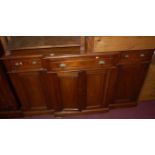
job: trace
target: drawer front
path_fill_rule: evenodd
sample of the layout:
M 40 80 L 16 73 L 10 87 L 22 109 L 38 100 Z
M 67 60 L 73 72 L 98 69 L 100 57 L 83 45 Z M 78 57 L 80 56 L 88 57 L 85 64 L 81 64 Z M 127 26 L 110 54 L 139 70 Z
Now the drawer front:
M 5 60 L 5 64 L 7 68 L 8 71 L 21 71 L 30 70 L 34 70 L 41 69 L 42 67 L 41 59 L 39 58 L 22 58 L 20 59 L 13 59 Z
M 151 50 L 147 50 L 147 51 L 145 50 L 143 51 L 126 51 L 121 53 L 121 56 L 120 63 L 130 63 L 144 61 L 150 61 L 152 59 L 153 53 L 155 51 Z
M 47 59 L 43 61 L 45 61 L 45 65 L 44 67 L 48 70 L 50 71 L 51 70 L 55 71 L 58 70 L 78 69 L 84 69 L 95 68 L 99 68 L 108 67 L 113 65 L 115 61 L 114 62 L 114 58 L 110 57 L 112 58 L 105 58 L 101 56 L 94 56 L 96 57 L 88 58 L 78 58 L 74 59 L 76 58 L 60 59 L 62 60 L 58 59 L 57 60 L 55 59 Z

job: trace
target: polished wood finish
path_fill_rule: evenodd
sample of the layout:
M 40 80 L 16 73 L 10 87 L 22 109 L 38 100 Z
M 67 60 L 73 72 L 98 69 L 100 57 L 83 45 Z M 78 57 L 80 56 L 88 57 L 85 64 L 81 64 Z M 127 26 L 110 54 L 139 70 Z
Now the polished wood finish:
M 24 115 L 40 114 L 53 112 L 57 116 L 71 114 L 108 111 L 110 107 L 136 105 L 139 94 L 147 73 L 150 62 L 153 54 L 154 48 L 149 49 L 133 50 L 126 49 L 122 51 L 117 49 L 117 51 L 105 52 L 106 48 L 103 49 L 97 53 L 93 48 L 97 46 L 94 41 L 94 37 L 63 37 L 21 37 L 13 37 L 11 42 L 9 44 L 9 50 L 11 54 L 2 56 L 4 57 L 2 58 L 8 73 L 11 79 L 12 83 L 21 105 L 21 109 Z M 98 38 L 98 42 L 103 39 L 102 37 Z M 143 39 L 138 37 L 137 39 Z
M 94 50 L 94 37 L 90 36 L 92 37 L 85 37 L 85 47 L 86 53 L 92 53 Z
M 73 47 L 75 46 L 80 47 L 80 43 L 81 43 L 80 37 L 76 36 L 78 37 L 72 36 L 74 37 L 69 36 L 63 37 L 65 36 L 56 36 L 52 37 L 46 36 L 45 37 L 41 36 L 42 37 L 36 36 L 29 36 L 25 37 L 21 36 L 15 36 L 17 37 L 12 37 L 11 42 L 9 42 L 8 47 L 9 50 L 15 50 L 28 49 L 45 48 L 62 47 Z
M 119 51 L 138 50 L 151 49 L 155 49 L 155 37 L 153 36 L 121 36 L 114 36 L 112 37 L 108 36 L 102 37 L 104 36 L 97 36 L 95 37 L 94 38 L 94 46 L 92 51 L 97 52 L 102 52 L 115 51 Z
M 153 52 L 153 50 L 135 50 L 134 52 L 130 51 L 125 51 L 121 53 L 121 58 L 119 63 L 122 64 L 127 64 L 128 62 L 128 64 L 139 62 L 137 63 L 142 62 L 150 62 L 152 58 Z
M 85 37 L 83 36 L 81 36 L 80 39 L 80 53 L 85 53 L 86 43 Z
M 22 105 L 22 109 L 24 112 L 24 114 L 31 113 L 33 114 L 33 112 L 36 113 L 41 111 L 45 111 L 45 113 L 52 112 L 50 111 L 51 109 L 49 103 L 48 105 L 48 100 L 47 98 L 44 90 L 45 90 L 43 83 L 44 83 L 44 72 L 42 71 L 30 71 L 28 72 L 21 72 L 11 73 L 10 76 L 11 79 L 17 94 L 19 98 Z
M 153 50 L 148 50 L 144 51 L 139 51 L 131 52 L 133 51 L 123 52 L 121 53 L 121 57 L 118 66 L 118 70 L 117 82 L 115 86 L 116 88 L 115 97 L 114 97 L 115 99 L 113 103 L 111 106 L 130 104 L 136 104 L 142 85 L 146 76 L 151 58 L 153 54 Z
M 70 70 L 81 69 L 85 68 L 86 69 L 90 69 L 94 68 L 94 69 L 98 68 L 102 68 L 110 66 L 115 64 L 118 59 L 118 53 L 116 52 L 112 54 L 107 54 L 99 55 L 101 54 L 93 55 L 81 55 L 63 56 L 59 56 L 47 57 L 43 58 L 44 60 L 43 66 L 49 71 L 53 70 L 54 71 L 59 71 Z M 64 67 L 60 65 L 62 65 L 63 63 Z
M 146 75 L 149 64 L 148 63 L 144 63 L 140 64 L 136 63 L 138 64 L 133 64 L 119 65 L 118 68 L 118 74 L 116 86 L 115 93 L 115 97 L 114 104 L 120 104 L 120 103 L 124 104 L 129 103 L 133 103 L 133 104 L 137 101 L 137 97 L 139 93 L 144 80 Z
M 111 98 L 110 93 L 113 94 L 114 90 L 114 86 L 111 86 L 112 80 L 113 75 L 114 77 L 116 67 L 113 66 L 117 63 L 119 57 L 119 53 L 112 53 L 114 54 L 96 55 L 74 56 L 70 56 L 70 60 L 68 57 L 48 57 L 43 59 L 43 64 L 47 71 L 48 91 L 50 94 L 48 95 L 51 101 L 51 103 L 55 103 L 56 115 L 60 115 L 69 113 L 88 112 L 96 110 L 97 111 L 104 111 L 108 109 L 108 102 Z M 61 67 L 62 64 L 66 66 Z M 100 63 L 104 61 L 104 64 Z
M 86 72 L 87 76 L 86 83 L 87 84 L 86 87 L 86 104 L 85 108 L 88 109 L 104 108 L 104 107 L 106 108 L 107 103 L 105 101 L 107 96 L 106 95 L 107 91 L 106 93 L 108 86 L 109 88 L 108 83 L 109 78 L 108 71 L 108 70 L 104 69 L 106 70 L 91 70 Z
M 20 59 L 22 58 L 10 59 L 5 61 L 7 70 L 8 70 L 8 72 L 28 71 L 39 70 L 40 68 L 40 70 L 42 69 L 41 58 L 39 57 L 35 57 L 35 56 L 32 58 L 24 58 Z
M 80 103 L 81 105 L 81 100 L 82 93 L 80 90 L 82 86 L 81 77 L 82 79 L 81 73 L 76 71 L 69 71 L 71 72 L 67 72 L 49 73 L 47 74 L 49 81 L 48 80 L 49 86 L 51 82 L 52 83 L 51 88 L 54 87 L 54 93 L 57 96 L 54 96 L 55 100 L 53 100 L 53 103 L 55 104 L 54 108 L 55 107 L 56 112 L 63 111 L 79 111 L 81 110 Z M 49 91 L 49 93 L 52 93 L 53 91 Z M 53 94 L 49 94 L 49 96 L 52 96 Z M 54 84 L 53 82 L 54 80 Z

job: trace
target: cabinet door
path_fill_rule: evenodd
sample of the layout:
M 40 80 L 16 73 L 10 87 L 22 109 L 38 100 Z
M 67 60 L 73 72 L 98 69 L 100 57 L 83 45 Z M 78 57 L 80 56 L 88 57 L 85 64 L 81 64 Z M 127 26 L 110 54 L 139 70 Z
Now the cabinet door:
M 0 111 L 13 111 L 18 109 L 17 103 L 15 98 L 12 92 L 12 90 L 6 77 L 4 73 L 3 74 L 3 69 L 2 71 L 0 67 Z
M 115 96 L 115 102 L 113 102 L 117 104 L 122 103 L 129 103 L 136 102 L 137 99 L 141 88 L 146 75 L 148 69 L 149 63 L 139 63 L 135 64 L 128 64 L 120 65 L 118 68 L 118 75 L 116 87 Z
M 116 73 L 116 69 L 107 69 L 102 70 L 94 70 L 86 71 L 86 102 L 85 109 L 103 108 L 107 107 L 110 101 L 113 97 L 114 83 Z
M 26 72 L 14 73 L 10 74 L 10 76 L 17 94 L 22 105 L 22 109 L 25 111 L 38 110 L 46 110 L 48 105 L 48 101 L 46 98 L 46 96 L 44 84 L 45 82 L 43 76 L 44 78 L 44 73 L 42 72 L 35 72 L 31 71 L 33 72 Z
M 51 103 L 54 103 L 56 112 L 57 111 L 80 111 L 83 103 L 81 103 L 85 101 L 82 99 L 83 93 L 84 82 L 83 77 L 83 72 L 73 71 L 69 71 L 65 72 L 49 73 L 47 73 L 48 88 L 49 96 Z

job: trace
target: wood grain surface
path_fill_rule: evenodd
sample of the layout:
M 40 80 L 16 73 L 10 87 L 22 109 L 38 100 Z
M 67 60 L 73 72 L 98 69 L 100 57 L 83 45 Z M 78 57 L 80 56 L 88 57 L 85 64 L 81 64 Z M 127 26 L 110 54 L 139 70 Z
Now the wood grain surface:
M 27 49 L 42 48 L 57 47 L 61 47 L 76 46 L 80 46 L 80 37 L 72 36 L 41 36 L 16 36 L 12 37 L 10 43 L 9 41 L 8 47 L 10 50 Z
M 105 36 L 102 36 L 98 37 L 94 37 L 94 52 L 98 52 L 115 51 L 120 51 L 133 50 L 150 49 L 155 49 L 155 37 L 153 36 L 111 36 L 113 37 Z

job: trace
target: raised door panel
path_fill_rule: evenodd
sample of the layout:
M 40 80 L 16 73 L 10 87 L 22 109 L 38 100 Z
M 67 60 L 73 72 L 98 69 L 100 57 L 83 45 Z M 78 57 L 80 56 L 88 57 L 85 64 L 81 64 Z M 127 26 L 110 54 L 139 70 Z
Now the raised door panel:
M 106 95 L 104 102 L 105 103 L 105 107 L 107 107 L 111 104 L 114 103 L 116 88 L 117 79 L 118 71 L 117 73 L 117 69 L 118 68 L 114 67 L 109 70 L 108 71 L 107 80 Z
M 106 89 L 108 85 L 108 74 L 107 70 L 89 70 L 91 71 L 86 71 L 86 107 L 84 108 L 89 109 L 100 108 L 105 106 L 105 102 L 103 101 L 105 101 L 106 93 Z
M 117 74 L 117 69 L 114 67 L 113 67 L 109 69 L 99 70 L 92 70 L 86 71 L 86 84 L 87 88 L 86 95 L 86 102 L 85 109 L 89 109 L 104 108 L 108 108 L 108 105 L 112 103 L 113 103 L 114 99 L 114 93 L 116 80 Z
M 76 71 L 70 71 L 68 72 L 48 73 L 48 80 L 49 84 L 48 89 L 49 95 L 51 99 L 51 102 L 54 102 L 56 111 L 77 111 L 81 110 L 81 107 L 82 87 L 80 87 L 82 84 L 82 75 L 80 72 Z
M 10 74 L 10 76 L 12 80 L 14 86 L 20 101 L 22 105 L 22 109 L 26 111 L 35 110 L 40 110 L 47 109 L 48 103 L 47 99 L 46 98 L 46 94 L 44 90 L 45 90 L 44 85 L 44 77 L 42 72 L 23 72 L 19 73 L 14 73 Z
M 139 63 L 135 64 L 130 64 L 120 65 L 118 68 L 118 74 L 116 87 L 115 96 L 115 102 L 113 103 L 125 103 L 136 102 L 137 99 L 141 88 L 147 72 L 149 64 L 147 63 Z
M 58 74 L 60 89 L 61 97 L 64 108 L 64 110 L 71 109 L 76 109 L 74 110 L 78 109 L 78 74 L 76 73 L 67 73 L 63 74 Z

